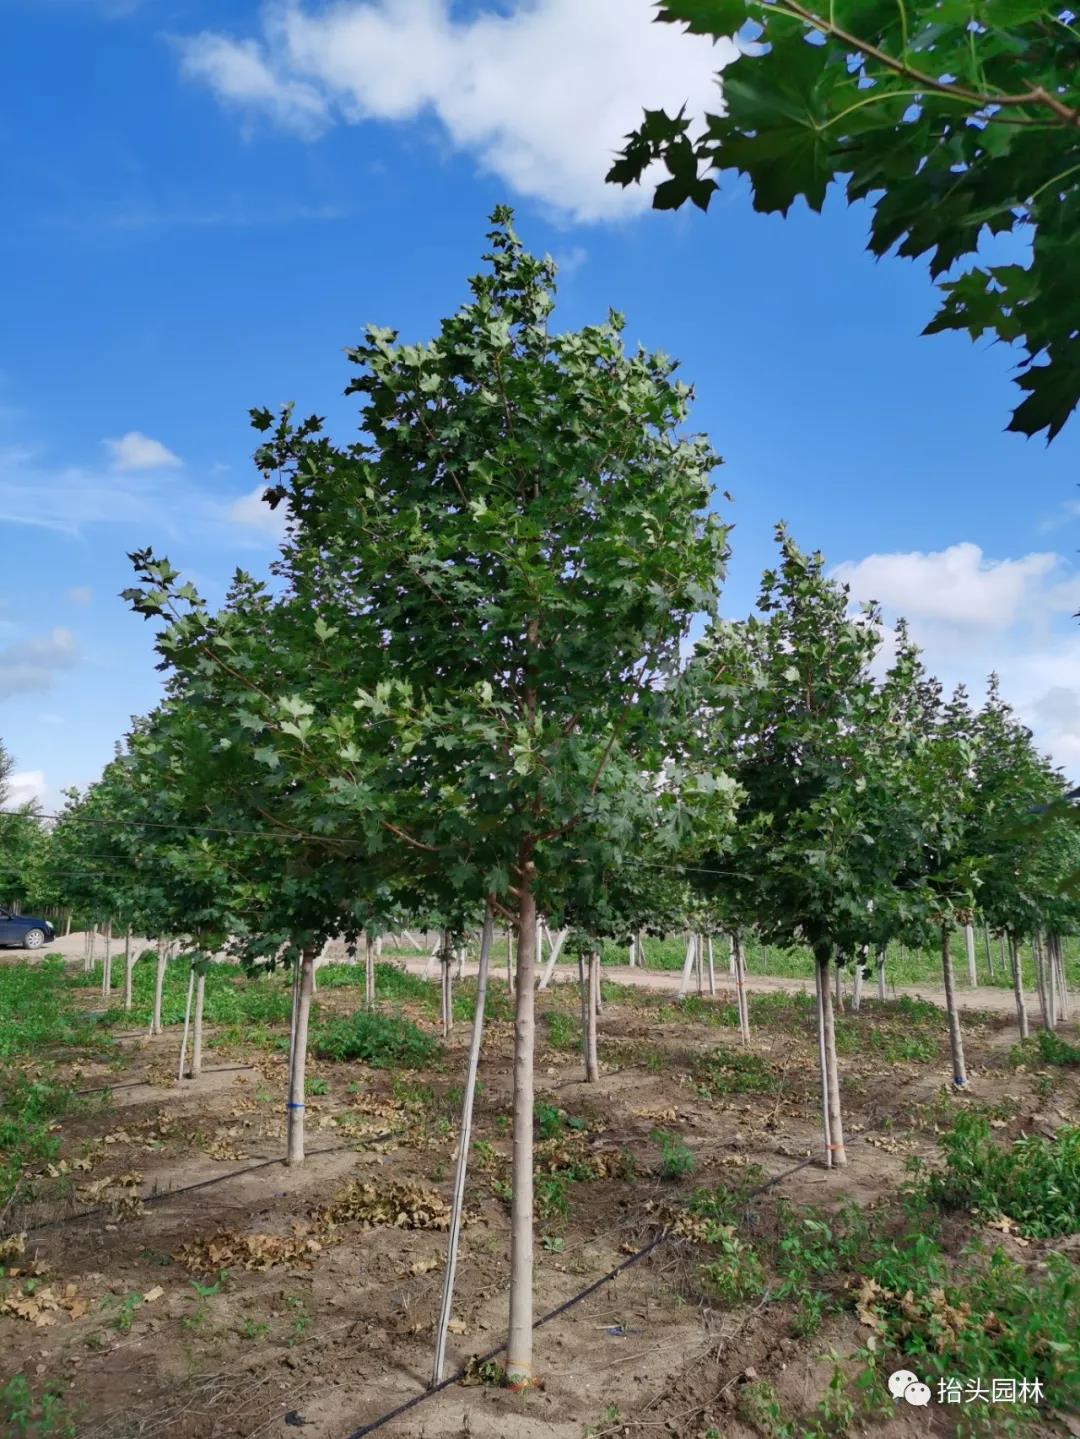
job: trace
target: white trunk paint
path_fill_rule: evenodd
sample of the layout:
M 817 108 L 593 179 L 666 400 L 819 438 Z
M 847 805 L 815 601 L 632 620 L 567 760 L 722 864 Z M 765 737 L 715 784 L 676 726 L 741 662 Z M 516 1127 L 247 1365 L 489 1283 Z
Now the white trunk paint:
M 690 976 L 694 961 L 696 949 L 696 935 L 690 934 L 687 939 L 687 943 L 681 977 L 680 987 L 678 993 L 678 998 L 685 998 L 688 991 Z
M 193 1080 L 200 1077 L 202 1065 L 203 1027 L 206 974 L 201 968 L 196 979 L 194 1015 L 192 1043 L 192 1055 L 189 1076 Z

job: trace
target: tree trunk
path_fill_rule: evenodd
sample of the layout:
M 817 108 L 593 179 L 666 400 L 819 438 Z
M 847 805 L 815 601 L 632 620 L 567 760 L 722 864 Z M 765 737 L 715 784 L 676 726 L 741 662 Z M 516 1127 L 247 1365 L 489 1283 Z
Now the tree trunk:
M 829 962 L 827 958 L 823 985 L 824 1031 L 828 1084 L 829 1126 L 831 1150 L 834 1166 L 846 1168 L 847 1162 L 842 1120 L 838 1064 L 835 1043 L 835 1020 L 831 994 L 828 983 L 827 967 Z
M 734 978 L 736 974 L 735 945 L 734 936 L 732 933 L 729 937 L 729 973 L 730 977 Z
M 436 1344 L 431 1384 L 437 1385 L 443 1377 L 447 1334 L 452 1310 L 454 1285 L 470 1143 L 474 1100 L 484 1021 L 489 964 L 493 938 L 493 918 L 489 907 L 486 911 L 480 945 L 475 1006 L 471 1041 L 463 1100 L 447 1248 L 441 1309 L 436 1331 Z
M 295 1166 L 304 1162 L 304 1130 L 306 1061 L 315 954 L 314 949 L 306 948 L 302 954 L 289 1067 L 289 1091 L 287 1103 L 287 1165 Z
M 711 934 L 707 938 L 707 956 L 708 978 L 709 993 L 710 997 L 715 997 L 716 990 L 715 964 L 714 959 L 713 938 Z
M 853 1013 L 858 1013 L 861 1008 L 863 976 L 863 968 L 865 960 L 865 955 L 861 954 L 856 957 L 853 977 L 852 1000 L 851 1006 Z
M 841 1014 L 844 1013 L 842 973 L 842 966 L 838 960 L 834 960 L 834 979 L 835 1011 Z
M 964 924 L 964 936 L 968 973 L 968 981 L 971 988 L 977 987 L 978 981 L 976 966 L 975 939 L 973 924 Z
M 825 1168 L 832 1168 L 833 1156 L 830 1130 L 828 1064 L 826 1045 L 824 1011 L 824 992 L 827 987 L 827 962 L 815 961 L 816 997 L 822 1118 L 825 1154 Z
M 126 1012 L 131 1012 L 133 1001 L 133 970 L 132 947 L 132 936 L 130 926 L 126 931 L 125 937 L 124 970 L 125 975 L 124 984 L 124 1007 Z
M 193 964 L 189 969 L 189 983 L 186 1003 L 184 1024 L 178 1071 L 178 1082 L 184 1078 L 188 1036 L 189 1032 L 195 980 L 195 972 Z
M 369 1012 L 375 1009 L 375 961 L 373 944 L 370 936 L 365 934 L 365 1007 Z
M 200 1077 L 202 1065 L 203 1022 L 206 977 L 205 970 L 200 968 L 196 982 L 192 1048 L 192 1055 L 189 1076 L 193 1080 Z
M 72 918 L 72 912 L 70 908 L 65 911 L 65 918 L 63 936 L 65 938 L 69 936 L 71 932 Z
M 988 980 L 992 983 L 994 978 L 994 969 L 989 928 L 985 923 L 983 927 L 984 941 L 986 956 Z
M 967 1087 L 968 1080 L 964 1055 L 961 1029 L 955 996 L 953 966 L 950 941 L 951 937 L 949 926 L 944 923 L 941 927 L 941 954 L 949 1035 L 953 1069 L 953 1085 L 959 1089 Z
M 441 975 L 442 979 L 441 1010 L 442 1033 L 444 1040 L 448 1040 L 453 1027 L 452 996 L 452 949 L 449 932 L 444 932 L 441 956 Z
M 1027 1039 L 1029 1035 L 1029 1027 L 1023 987 L 1023 980 L 1019 950 L 1014 936 L 1010 934 L 1008 940 L 1015 1001 L 1016 1005 L 1020 1041 Z
M 1056 968 L 1057 979 L 1060 1004 L 1060 1017 L 1063 1022 L 1067 1022 L 1069 1018 L 1068 994 L 1063 953 L 1061 945 L 1060 936 L 1054 935 L 1050 937 L 1052 955 Z
M 111 950 L 112 922 L 110 917 L 106 924 L 104 947 L 102 994 L 107 1003 L 111 1001 Z
M 533 865 L 530 858 L 521 866 L 518 912 L 518 942 L 513 1083 L 512 1178 L 511 1220 L 511 1262 L 507 1378 L 511 1384 L 526 1385 L 532 1380 L 533 1293 L 533 1142 L 535 1007 L 536 907 L 533 891 Z
M 599 1082 L 599 1070 L 597 1048 L 597 1016 L 600 982 L 600 957 L 597 949 L 593 948 L 589 951 L 588 976 L 589 1002 L 587 1006 L 586 1043 L 586 1081 L 592 1083 Z
M 1032 936 L 1031 941 L 1032 961 L 1043 1029 L 1048 1031 L 1051 1027 L 1049 1017 L 1049 1002 L 1041 950 L 1036 936 Z
M 696 938 L 695 934 L 689 934 L 687 944 L 682 971 L 678 997 L 681 999 L 685 998 L 688 991 L 690 975 L 692 970 L 696 946 Z
M 746 1046 L 750 1044 L 750 1027 L 747 995 L 745 982 L 746 974 L 745 958 L 741 938 L 737 931 L 732 934 L 732 941 L 735 967 L 737 1010 L 741 1039 Z
M 886 948 L 878 948 L 876 955 L 878 998 L 883 1002 L 886 998 L 886 987 L 885 972 L 886 952 Z
M 163 1031 L 162 1018 L 163 987 L 167 960 L 165 944 L 159 939 L 157 947 L 157 956 L 153 1007 L 150 1034 L 159 1036 Z

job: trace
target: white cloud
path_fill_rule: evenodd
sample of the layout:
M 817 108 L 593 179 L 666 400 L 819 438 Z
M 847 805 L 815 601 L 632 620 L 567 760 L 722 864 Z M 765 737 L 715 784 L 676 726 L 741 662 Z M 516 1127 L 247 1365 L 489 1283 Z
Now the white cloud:
M 872 555 L 854 564 L 849 562 L 836 567 L 836 576 L 848 583 L 856 600 L 875 600 L 910 619 L 924 619 L 956 625 L 995 628 L 1009 627 L 1023 617 L 1022 610 L 1041 594 L 1042 606 L 1053 602 L 1041 583 L 1062 563 L 1055 553 L 1034 553 L 1017 560 L 992 560 L 985 557 L 979 546 L 966 541 L 937 552 L 916 552 Z
M 277 543 L 285 536 L 287 522 L 287 505 L 283 503 L 272 509 L 263 498 L 267 486 L 260 484 L 254 490 L 233 502 L 227 512 L 228 521 L 238 525 L 256 531 Z
M 92 592 L 89 587 L 83 586 L 77 586 L 67 590 L 67 598 L 73 603 L 80 605 L 87 605 L 91 603 L 92 597 Z
M 988 559 L 977 545 L 966 541 L 937 552 L 878 554 L 836 566 L 835 575 L 851 585 L 854 600 L 877 600 L 883 605 L 882 647 L 874 671 L 883 672 L 895 651 L 895 620 L 908 618 L 912 637 L 922 649 L 928 669 L 941 680 L 947 692 L 963 682 L 976 705 L 982 702 L 986 678 L 993 671 L 1000 676 L 1002 692 L 1043 749 L 1080 780 L 1080 630 L 1072 618 L 1080 602 L 1080 576 L 1056 553 L 1033 553 L 1017 559 Z
M 236 41 L 207 31 L 182 44 L 182 71 L 189 78 L 205 83 L 225 102 L 243 109 L 264 111 L 284 128 L 312 137 L 322 132 L 327 122 L 327 102 L 310 84 L 291 80 L 272 69 L 264 58 L 260 45 L 254 40 Z
M 55 672 L 73 667 L 80 657 L 71 631 L 57 627 L 45 634 L 34 636 L 11 645 L 0 651 L 0 699 L 8 698 L 18 694 L 44 692 L 51 689 Z
M 12 773 L 7 781 L 9 792 L 6 807 L 13 810 L 33 801 L 41 803 L 46 799 L 47 791 L 44 772 L 39 770 Z
M 625 134 L 638 125 L 644 107 L 676 111 L 685 104 L 693 115 L 718 106 L 715 72 L 736 56 L 733 44 L 684 34 L 678 25 L 655 24 L 652 0 L 519 0 L 507 11 L 488 0 L 488 9 L 456 19 L 451 0 L 347 0 L 315 10 L 295 0 L 265 6 L 261 36 L 235 39 L 209 31 L 182 41 L 182 72 L 209 87 L 226 103 L 312 138 L 333 122 L 405 122 L 433 116 L 454 148 L 474 156 L 482 167 L 518 192 L 582 222 L 635 214 L 651 204 L 651 183 L 625 190 L 604 184 L 605 173 Z
M 111 453 L 113 469 L 123 472 L 182 467 L 183 461 L 160 442 L 137 431 L 130 431 L 118 439 L 108 439 L 103 442 Z

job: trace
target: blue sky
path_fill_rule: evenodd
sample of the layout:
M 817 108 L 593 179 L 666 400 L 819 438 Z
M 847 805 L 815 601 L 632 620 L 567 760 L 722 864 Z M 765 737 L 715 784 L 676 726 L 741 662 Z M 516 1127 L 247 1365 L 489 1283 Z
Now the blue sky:
M 1009 352 L 954 336 L 919 338 L 935 299 L 923 266 L 864 254 L 867 212 L 832 201 L 823 216 L 757 217 L 738 188 L 724 191 L 708 214 L 653 215 L 640 197 L 601 184 L 607 158 L 643 104 L 707 104 L 719 55 L 703 42 L 648 23 L 649 0 L 543 0 L 453 4 L 446 0 L 281 0 L 0 0 L 7 42 L 0 57 L 5 322 L 0 340 L 0 733 L 15 754 L 25 789 L 54 801 L 62 787 L 94 778 L 133 715 L 153 705 L 157 686 L 148 628 L 117 597 L 131 575 L 126 552 L 151 544 L 218 599 L 234 566 L 263 570 L 273 554 L 273 527 L 257 503 L 247 409 L 286 401 L 327 414 L 341 438 L 355 426 L 343 352 L 370 320 L 421 340 L 463 298 L 494 203 L 513 202 L 525 241 L 562 262 L 558 321 L 566 328 L 621 308 L 630 337 L 678 356 L 698 395 L 695 419 L 727 461 L 717 480 L 735 496 L 717 505 L 736 526 L 726 610 L 747 611 L 781 517 L 804 546 L 821 547 L 861 594 L 907 615 L 947 683 L 1001 669 L 1004 689 L 1062 764 L 1080 779 L 1080 660 L 1076 420 L 1051 447 L 1003 432 L 1013 398 Z

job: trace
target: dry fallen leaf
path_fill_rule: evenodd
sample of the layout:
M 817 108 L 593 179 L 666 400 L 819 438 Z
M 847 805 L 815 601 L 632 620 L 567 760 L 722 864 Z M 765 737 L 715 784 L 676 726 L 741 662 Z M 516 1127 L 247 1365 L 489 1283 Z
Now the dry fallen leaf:
M 160 1298 L 164 1293 L 163 1286 L 156 1285 L 142 1295 L 144 1302 L 153 1302 Z

